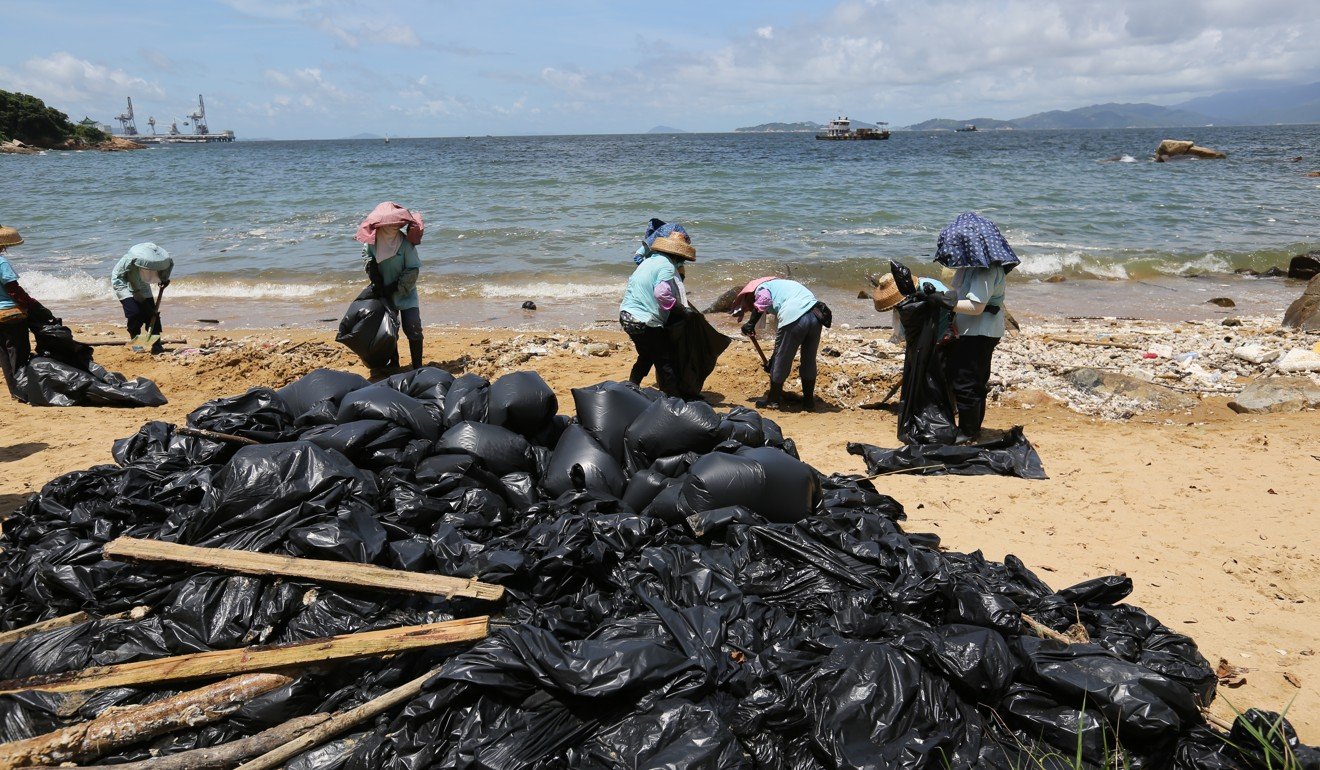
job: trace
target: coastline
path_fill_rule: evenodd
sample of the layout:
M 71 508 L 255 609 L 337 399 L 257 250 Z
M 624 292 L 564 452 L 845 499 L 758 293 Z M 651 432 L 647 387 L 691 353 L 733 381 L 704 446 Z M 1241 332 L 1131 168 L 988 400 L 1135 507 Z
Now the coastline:
M 1320 531 L 1296 525 L 1315 513 L 1300 480 L 1315 474 L 1314 446 L 1320 445 L 1320 412 L 1238 415 L 1227 408 L 1228 395 L 1206 395 L 1187 411 L 1143 411 L 1121 421 L 1077 414 L 1027 383 L 1018 383 L 992 403 L 986 425 L 1001 430 L 1020 423 L 1041 454 L 1050 480 L 1032 481 L 995 477 L 894 477 L 876 485 L 907 506 L 909 530 L 937 532 L 951 548 L 983 551 L 990 559 L 1016 553 L 1057 588 L 1103 574 L 1126 573 L 1137 584 L 1132 600 L 1171 627 L 1192 636 L 1213 666 L 1220 657 L 1248 669 L 1245 686 L 1221 692 L 1213 713 L 1231 718 L 1229 704 L 1282 710 L 1295 697 L 1289 716 L 1306 742 L 1320 739 L 1320 656 L 1314 655 L 1320 622 L 1311 605 L 1320 599 L 1320 567 L 1310 556 L 1320 544 Z M 110 444 L 153 418 L 182 424 L 188 412 L 209 399 L 241 393 L 250 386 L 278 386 L 318 366 L 366 372 L 352 354 L 334 342 L 332 329 L 243 329 L 204 331 L 174 325 L 196 353 L 152 358 L 115 345 L 96 348 L 97 361 L 116 371 L 154 378 L 171 401 L 153 409 L 36 408 L 0 401 L 7 446 L 0 451 L 0 508 L 9 509 L 58 474 L 110 461 Z M 580 331 L 548 328 L 533 332 L 445 325 L 427 328 L 426 357 L 450 369 L 492 376 L 522 368 L 539 370 L 564 403 L 571 403 L 570 388 L 624 377 L 633 351 L 618 328 Z M 885 353 L 887 330 L 834 330 L 828 333 L 823 345 L 841 353 L 822 355 L 822 374 L 854 383 L 852 394 L 825 393 L 826 411 L 809 415 L 791 411 L 771 415 L 797 443 L 803 458 L 825 472 L 863 473 L 861 459 L 845 453 L 848 440 L 894 446 L 895 416 L 856 404 L 888 389 L 900 361 Z M 719 409 L 747 403 L 765 386 L 750 344 L 735 341 L 708 384 L 708 395 Z M 1071 327 L 1074 335 L 1138 336 L 1159 327 L 1151 322 L 1055 320 L 1053 326 L 1027 324 L 1033 345 L 1049 330 Z M 87 342 L 123 339 L 118 326 L 99 324 L 73 328 Z M 1049 348 L 1071 360 L 1131 351 L 1056 345 Z M 1209 324 L 1179 324 L 1172 337 L 1218 334 L 1224 328 Z M 1240 333 L 1263 339 L 1273 337 L 1269 320 L 1248 321 Z M 1285 671 L 1303 683 L 1300 690 L 1288 682 Z

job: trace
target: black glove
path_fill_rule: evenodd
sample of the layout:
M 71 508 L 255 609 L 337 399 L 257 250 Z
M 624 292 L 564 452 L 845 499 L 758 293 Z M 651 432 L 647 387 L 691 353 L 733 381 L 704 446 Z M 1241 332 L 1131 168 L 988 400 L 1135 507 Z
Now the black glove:
M 764 314 L 758 311 L 753 311 L 748 321 L 742 325 L 741 332 L 746 336 L 750 337 L 755 336 L 755 331 L 757 324 L 763 315 Z
M 382 287 L 383 297 L 386 298 L 391 299 L 398 293 L 398 285 L 397 281 L 392 283 L 386 284 Z
M 62 319 L 56 318 L 51 311 L 39 302 L 33 300 L 33 303 L 27 309 L 29 324 L 54 325 L 61 325 Z
M 374 259 L 368 262 L 365 269 L 370 282 L 376 288 L 378 293 L 383 289 L 384 283 L 383 278 L 380 272 L 378 265 Z
M 161 289 L 167 288 L 170 284 L 170 279 L 161 278 L 159 285 Z

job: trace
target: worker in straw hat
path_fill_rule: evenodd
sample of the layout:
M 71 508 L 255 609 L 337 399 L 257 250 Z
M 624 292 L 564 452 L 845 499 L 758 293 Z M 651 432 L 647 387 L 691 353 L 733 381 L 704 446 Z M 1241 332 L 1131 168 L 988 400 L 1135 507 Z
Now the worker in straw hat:
M 890 341 L 895 344 L 901 344 L 907 335 L 897 308 L 906 297 L 891 272 L 876 276 L 868 276 L 874 284 L 872 295 L 873 305 L 877 312 L 891 312 L 892 327 L 894 331 Z M 949 290 L 947 286 L 937 279 L 922 277 L 917 277 L 914 284 L 927 293 L 943 293 Z
M 817 354 L 823 329 L 832 325 L 831 310 L 801 283 L 786 278 L 764 277 L 749 282 L 734 300 L 731 314 L 740 319 L 750 310 L 751 316 L 740 330 L 749 338 L 756 339 L 756 325 L 767 312 L 776 316 L 777 326 L 774 351 L 768 362 L 769 388 L 765 396 L 754 403 L 759 408 L 781 409 L 783 405 L 783 387 L 790 373 L 795 356 L 800 352 L 799 374 L 802 383 L 804 411 L 813 411 L 816 405 L 815 390 L 817 375 Z
M 19 284 L 19 276 L 5 256 L 7 248 L 22 244 L 24 240 L 16 228 L 0 226 L 0 289 L 0 348 L 0 365 L 11 397 L 21 401 L 26 401 L 17 384 L 17 374 L 26 365 L 31 356 L 31 350 L 28 323 L 47 323 L 55 320 L 52 314 L 39 302 L 30 296 Z
M 167 251 L 154 243 L 147 242 L 134 245 L 121 258 L 112 270 L 111 285 L 123 309 L 127 329 L 131 338 L 137 338 L 145 325 L 150 333 L 159 336 L 161 332 L 161 321 L 152 286 L 157 284 L 162 290 L 169 285 L 174 262 Z M 158 354 L 164 350 L 158 339 L 152 346 L 151 353 Z
M 696 251 L 685 228 L 679 223 L 666 223 L 649 231 L 643 242 L 648 254 L 640 261 L 629 279 L 620 307 L 620 324 L 633 343 L 638 355 L 628 378 L 638 386 L 654 366 L 658 387 L 669 395 L 679 395 L 678 374 L 674 363 L 672 345 L 665 328 L 672 315 L 680 315 L 686 312 L 686 305 L 680 301 L 683 294 L 679 272 L 684 262 L 696 261 Z

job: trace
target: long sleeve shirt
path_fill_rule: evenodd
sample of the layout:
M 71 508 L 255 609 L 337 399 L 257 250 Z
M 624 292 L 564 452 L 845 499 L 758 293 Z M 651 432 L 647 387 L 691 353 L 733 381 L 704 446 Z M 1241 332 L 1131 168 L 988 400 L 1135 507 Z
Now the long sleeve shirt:
M 397 310 L 419 308 L 420 304 L 418 292 L 416 287 L 420 270 L 420 260 L 415 246 L 404 239 L 395 255 L 377 263 L 384 284 L 397 283 L 397 288 L 391 299 Z M 368 243 L 364 248 L 362 256 L 364 267 L 375 260 L 375 246 Z
M 152 289 L 142 271 L 154 271 L 160 280 L 168 280 L 174 264 L 172 258 L 145 256 L 129 252 L 119 260 L 112 271 L 111 285 L 118 300 L 132 298 L 143 300 L 152 298 Z
M 8 261 L 2 256 L 0 256 L 0 310 L 7 310 L 17 307 L 17 303 L 13 300 L 3 287 L 8 284 L 17 282 L 20 279 Z
M 812 292 L 799 282 L 786 279 L 774 279 L 761 284 L 754 293 L 753 308 L 760 313 L 770 312 L 776 315 L 778 326 L 784 327 L 798 320 L 816 305 L 817 300 Z
M 959 300 L 967 300 L 977 306 L 994 305 L 1002 307 L 1005 295 L 1006 279 L 1004 269 L 998 265 L 987 268 L 964 267 L 956 270 L 952 284 Z M 1005 329 L 1004 312 L 988 313 L 983 310 L 979 313 L 967 313 L 959 311 L 956 317 L 959 333 L 964 336 L 1002 337 Z
M 677 271 L 669 257 L 660 254 L 656 254 L 644 260 L 634 271 L 628 282 L 619 310 L 650 326 L 663 326 L 676 303 L 679 292 L 677 285 Z

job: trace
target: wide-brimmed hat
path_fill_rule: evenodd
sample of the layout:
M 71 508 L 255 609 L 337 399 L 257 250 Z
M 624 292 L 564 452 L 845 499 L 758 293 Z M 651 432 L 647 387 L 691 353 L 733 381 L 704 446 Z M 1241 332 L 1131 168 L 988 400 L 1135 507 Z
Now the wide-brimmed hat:
M 646 242 L 651 251 L 657 252 L 695 262 L 697 252 L 690 242 L 690 238 L 681 224 L 675 223 L 668 223 L 658 228 L 647 238 Z
M 19 245 L 25 242 L 17 229 L 10 227 L 0 226 L 0 247 L 6 247 Z
M 738 294 L 731 305 L 730 314 L 739 318 L 753 307 L 755 291 L 763 284 L 776 278 L 776 276 L 766 276 L 751 280 Z
M 875 310 L 879 312 L 885 312 L 893 309 L 905 298 L 897 286 L 893 275 L 887 273 L 880 276 L 872 293 L 872 297 Z

